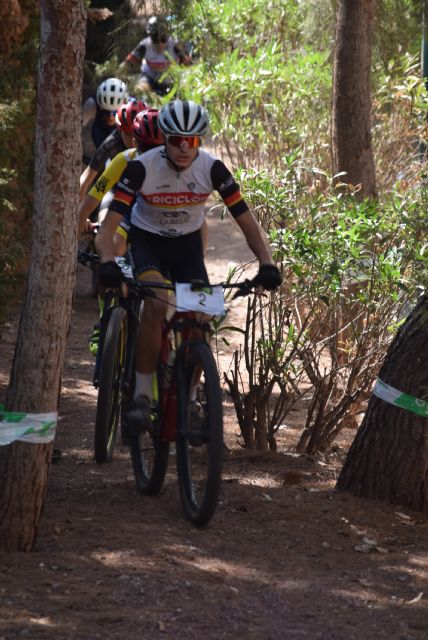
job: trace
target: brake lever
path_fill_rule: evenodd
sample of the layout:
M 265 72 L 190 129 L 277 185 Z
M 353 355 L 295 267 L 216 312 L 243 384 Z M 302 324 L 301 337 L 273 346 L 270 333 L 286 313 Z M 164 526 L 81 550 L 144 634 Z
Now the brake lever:
M 233 296 L 232 299 L 233 300 L 239 297 L 243 297 L 249 295 L 252 291 L 254 284 L 252 280 L 250 280 L 246 279 L 240 286 Z

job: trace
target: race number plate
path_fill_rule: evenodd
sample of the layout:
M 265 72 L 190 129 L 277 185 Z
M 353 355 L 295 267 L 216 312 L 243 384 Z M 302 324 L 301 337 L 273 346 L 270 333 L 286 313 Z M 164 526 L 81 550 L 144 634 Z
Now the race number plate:
M 176 283 L 176 289 L 177 311 L 197 311 L 211 315 L 224 314 L 225 312 L 223 291 L 222 286 L 194 288 L 192 291 L 192 285 L 188 283 Z

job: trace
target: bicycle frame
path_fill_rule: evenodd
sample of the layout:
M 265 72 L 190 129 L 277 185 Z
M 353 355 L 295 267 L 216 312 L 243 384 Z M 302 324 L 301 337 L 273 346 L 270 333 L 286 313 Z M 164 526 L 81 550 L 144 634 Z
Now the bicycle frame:
M 160 413 L 161 421 L 159 427 L 160 436 L 162 441 L 169 442 L 176 440 L 176 388 L 175 371 L 173 370 L 169 381 L 165 384 L 165 375 L 167 371 L 169 355 L 170 356 L 171 349 L 177 353 L 180 346 L 191 338 L 192 331 L 197 329 L 201 332 L 202 336 L 206 338 L 209 327 L 207 323 L 198 321 L 197 313 L 192 311 L 177 312 L 177 310 L 170 320 L 165 322 L 162 333 L 162 343 L 158 369 L 158 383 L 157 396 L 155 398 L 159 403 L 161 409 Z M 173 335 L 173 340 L 171 340 L 171 332 Z

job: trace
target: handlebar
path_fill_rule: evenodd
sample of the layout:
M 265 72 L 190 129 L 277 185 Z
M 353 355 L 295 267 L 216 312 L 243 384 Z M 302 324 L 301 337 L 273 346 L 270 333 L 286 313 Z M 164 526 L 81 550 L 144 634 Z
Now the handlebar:
M 216 284 L 212 284 L 200 281 L 192 283 L 192 290 L 196 290 L 206 288 L 211 288 L 215 286 L 220 286 L 224 289 L 237 289 L 232 299 L 249 295 L 252 293 L 257 286 L 256 277 L 251 280 L 247 279 L 241 282 L 232 283 L 222 282 Z M 143 282 L 128 278 L 124 276 L 122 281 L 128 285 L 129 291 L 141 296 L 142 297 L 156 297 L 155 289 L 174 291 L 175 288 L 173 284 L 154 282 Z M 77 254 L 77 259 L 79 263 L 94 270 L 100 262 L 99 256 L 95 253 L 79 250 Z
M 81 250 L 78 250 L 77 255 L 77 261 L 81 264 L 91 269 L 91 270 L 95 270 L 100 261 L 98 254 Z

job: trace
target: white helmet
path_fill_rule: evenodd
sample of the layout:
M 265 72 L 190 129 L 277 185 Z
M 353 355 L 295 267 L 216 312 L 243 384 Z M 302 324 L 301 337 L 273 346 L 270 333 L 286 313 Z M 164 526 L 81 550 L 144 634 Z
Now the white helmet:
M 116 111 L 121 104 L 128 99 L 128 90 L 126 84 L 121 80 L 117 78 L 108 78 L 101 83 L 97 89 L 96 98 L 98 104 L 101 109 L 111 111 Z
M 189 135 L 202 136 L 207 132 L 209 123 L 207 114 L 204 108 L 192 101 L 185 101 L 177 99 L 160 108 L 158 121 L 159 125 L 164 134 L 171 135 L 187 136 Z

